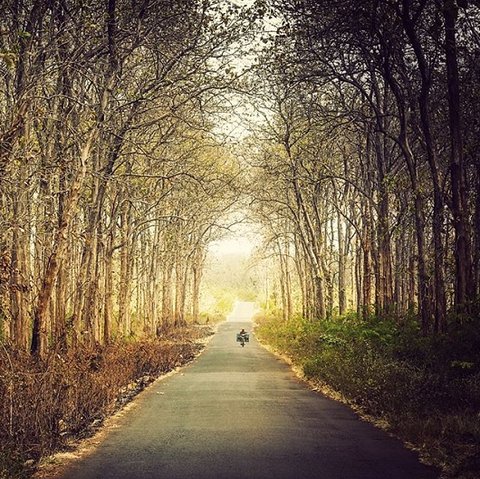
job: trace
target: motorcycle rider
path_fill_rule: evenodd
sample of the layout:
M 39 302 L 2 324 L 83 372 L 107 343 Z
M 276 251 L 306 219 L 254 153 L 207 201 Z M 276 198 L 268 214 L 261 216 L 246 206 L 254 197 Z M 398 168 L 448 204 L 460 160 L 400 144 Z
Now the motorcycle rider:
M 244 347 L 248 334 L 245 330 L 246 329 L 242 328 L 239 334 L 240 338 L 240 342 L 242 347 Z

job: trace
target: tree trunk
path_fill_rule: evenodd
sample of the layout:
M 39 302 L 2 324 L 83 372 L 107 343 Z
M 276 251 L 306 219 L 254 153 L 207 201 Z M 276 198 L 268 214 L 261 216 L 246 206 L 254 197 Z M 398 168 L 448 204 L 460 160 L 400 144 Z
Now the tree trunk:
M 362 272 L 363 280 L 362 301 L 363 307 L 362 316 L 363 318 L 367 317 L 371 314 L 372 302 L 372 250 L 371 215 L 369 209 L 369 205 L 364 205 L 363 226 L 362 225 L 363 238 L 361 242 L 363 249 L 363 265 Z
M 12 336 L 17 347 L 22 350 L 28 350 L 28 335 L 27 331 L 28 325 L 28 309 L 27 307 L 29 286 L 26 281 L 27 275 L 26 267 L 27 255 L 26 250 L 28 246 L 25 242 L 28 241 L 23 229 L 17 223 L 13 229 L 10 270 L 10 311 L 12 316 L 13 326 L 13 334 Z M 17 221 L 21 221 L 22 216 L 19 212 L 18 200 L 14 198 L 14 209 Z
M 469 303 L 473 298 L 471 289 L 472 285 L 472 268 L 469 235 L 468 230 L 468 205 L 465 195 L 465 177 L 462 133 L 461 128 L 461 113 L 460 92 L 456 40 L 456 24 L 458 13 L 458 6 L 456 0 L 445 0 L 443 11 L 445 26 L 445 42 L 449 113 L 449 123 L 451 140 L 450 163 L 450 168 L 452 195 L 452 210 L 455 233 L 455 260 L 456 266 L 455 305 L 457 312 L 464 312 L 469 310 Z
M 114 233 L 112 229 L 113 225 L 108 235 L 105 258 L 105 270 L 104 279 L 105 283 L 104 290 L 105 288 L 104 305 L 103 328 L 103 343 L 109 345 L 111 338 L 111 329 L 113 313 L 113 243 Z
M 118 305 L 119 311 L 119 326 L 123 334 L 127 338 L 132 334 L 131 325 L 131 278 L 133 265 L 131 211 L 131 204 L 124 198 L 121 208 L 121 232 L 122 246 L 120 249 L 120 268 L 119 291 Z
M 426 151 L 432 179 L 434 200 L 432 229 L 434 258 L 434 319 L 434 331 L 437 332 L 444 328 L 446 319 L 446 305 L 444 263 L 444 245 L 442 239 L 442 231 L 444 224 L 444 198 L 440 183 L 435 146 L 431 130 L 430 99 L 430 94 L 432 73 L 429 67 L 419 38 L 415 26 L 415 22 L 411 17 L 409 0 L 403 0 L 403 13 L 402 17 L 405 30 L 415 52 L 421 76 L 422 84 L 418 100 L 419 104 L 422 134 L 424 138 Z
M 362 241 L 359 235 L 357 238 L 356 252 L 355 259 L 355 290 L 357 310 L 357 316 L 360 320 L 363 316 L 364 307 L 363 298 L 363 285 L 362 264 L 363 254 Z
M 474 291 L 475 298 L 480 298 L 480 162 L 477 162 L 476 179 L 476 198 L 475 205 L 474 228 L 475 235 L 474 262 L 474 273 L 473 275 L 475 288 Z
M 47 316 L 50 304 L 51 296 L 60 265 L 64 255 L 65 248 L 67 241 L 67 234 L 74 215 L 76 211 L 81 188 L 85 179 L 87 160 L 89 156 L 94 134 L 94 129 L 81 152 L 80 159 L 80 168 L 72 183 L 70 190 L 66 199 L 61 220 L 57 231 L 56 232 L 52 251 L 41 283 L 34 315 L 32 339 L 31 344 L 31 353 L 41 357 L 45 356 L 47 344 Z
M 172 321 L 172 311 L 173 307 L 172 292 L 172 288 L 173 266 L 168 258 L 166 258 L 163 270 L 162 299 L 162 320 L 161 329 L 167 330 L 171 327 Z
M 341 316 L 345 314 L 346 308 L 346 267 L 345 263 L 346 257 L 345 235 L 344 233 L 343 222 L 340 214 L 338 212 L 337 215 L 338 253 L 339 254 L 338 265 L 338 293 L 339 315 Z

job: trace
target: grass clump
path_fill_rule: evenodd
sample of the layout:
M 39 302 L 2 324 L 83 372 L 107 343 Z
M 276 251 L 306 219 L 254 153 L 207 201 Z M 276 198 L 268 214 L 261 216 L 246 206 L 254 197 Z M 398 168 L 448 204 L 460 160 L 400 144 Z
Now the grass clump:
M 480 393 L 480 333 L 474 322 L 451 323 L 449 331 L 444 334 L 426 337 L 421 335 L 416 322 L 407 320 L 400 322 L 380 320 L 373 317 L 361 321 L 353 316 L 313 322 L 295 318 L 285 322 L 271 316 L 260 319 L 257 328 L 259 338 L 290 358 L 296 366 L 300 366 L 307 378 L 320 385 L 325 385 L 339 393 L 345 400 L 367 415 L 387 423 L 390 430 L 419 449 L 427 459 L 443 468 L 445 477 L 470 478 L 480 477 Z

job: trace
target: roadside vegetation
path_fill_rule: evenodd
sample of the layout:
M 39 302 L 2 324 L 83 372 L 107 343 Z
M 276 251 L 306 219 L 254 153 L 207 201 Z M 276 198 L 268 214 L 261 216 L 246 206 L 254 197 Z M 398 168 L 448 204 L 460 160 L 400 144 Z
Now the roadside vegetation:
M 34 361 L 31 356 L 6 347 L 0 348 L 0 479 L 29 477 L 42 457 L 66 448 L 74 441 L 91 435 L 103 422 L 105 418 L 118 410 L 158 377 L 192 360 L 203 347 L 202 340 L 211 334 L 211 329 L 203 325 L 178 330 L 153 341 L 127 342 L 92 348 L 79 348 L 73 351 L 52 353 L 42 361 Z
M 480 472 L 480 418 L 478 414 L 480 407 L 480 334 L 474 322 L 451 321 L 449 333 L 426 337 L 419 334 L 417 321 L 406 318 L 403 322 L 381 321 L 372 316 L 359 321 L 354 315 L 323 321 L 308 321 L 301 318 L 280 321 L 272 314 L 259 319 L 256 331 L 260 340 L 272 346 L 277 352 L 287 355 L 295 366 L 299 367 L 306 378 L 323 391 L 340 398 L 420 451 L 425 460 L 444 469 L 444 477 L 478 479 Z

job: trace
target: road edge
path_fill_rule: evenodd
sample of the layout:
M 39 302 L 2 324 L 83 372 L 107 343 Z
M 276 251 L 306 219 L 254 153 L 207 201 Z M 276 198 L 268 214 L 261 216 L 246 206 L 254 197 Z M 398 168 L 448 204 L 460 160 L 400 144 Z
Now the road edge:
M 96 448 L 104 441 L 112 430 L 121 427 L 117 424 L 125 415 L 138 406 L 140 400 L 144 395 L 152 390 L 153 386 L 177 374 L 198 360 L 205 350 L 210 342 L 217 332 L 219 327 L 225 321 L 221 321 L 212 325 L 207 325 L 210 329 L 212 333 L 196 341 L 203 346 L 192 359 L 164 374 L 162 374 L 148 384 L 119 409 L 107 416 L 101 424 L 93 429 L 90 436 L 82 438 L 72 438 L 67 445 L 68 450 L 64 451 L 60 451 L 48 456 L 42 457 L 30 479 L 58 479 L 62 477 L 75 462 L 80 460 L 95 452 Z
M 277 350 L 267 343 L 263 342 L 256 333 L 255 329 L 256 325 L 254 322 L 253 332 L 259 345 L 274 356 L 287 364 L 297 379 L 304 383 L 311 391 L 322 395 L 329 399 L 339 402 L 349 407 L 360 420 L 367 422 L 386 433 L 391 437 L 399 441 L 409 450 L 416 454 L 420 463 L 426 466 L 431 467 L 437 470 L 439 474 L 438 479 L 447 478 L 443 474 L 441 467 L 432 460 L 427 451 L 424 450 L 412 443 L 403 439 L 392 430 L 388 421 L 384 419 L 375 417 L 367 413 L 360 407 L 347 398 L 341 393 L 337 391 L 324 382 L 306 377 L 301 367 L 295 364 L 290 357 L 281 351 Z

